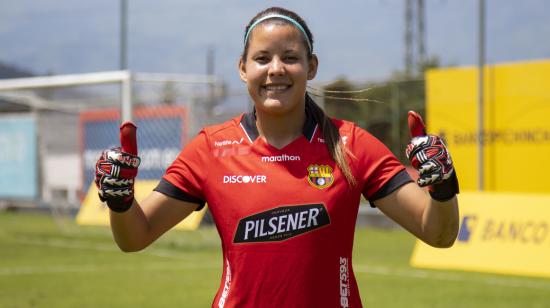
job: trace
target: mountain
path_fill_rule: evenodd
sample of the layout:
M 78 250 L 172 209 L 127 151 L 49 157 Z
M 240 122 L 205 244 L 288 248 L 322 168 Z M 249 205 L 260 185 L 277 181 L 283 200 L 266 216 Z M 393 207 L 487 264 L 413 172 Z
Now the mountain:
M 27 70 L 16 66 L 0 62 L 0 79 L 15 78 L 30 77 L 34 75 L 34 74 Z

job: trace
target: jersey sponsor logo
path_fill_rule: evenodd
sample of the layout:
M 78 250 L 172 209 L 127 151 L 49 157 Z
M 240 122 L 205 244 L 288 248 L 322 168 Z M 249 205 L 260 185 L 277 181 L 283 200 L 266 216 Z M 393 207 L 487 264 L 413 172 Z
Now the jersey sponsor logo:
M 349 281 L 349 259 L 345 257 L 340 257 L 340 303 L 341 307 L 349 307 L 350 286 Z
M 263 242 L 273 242 L 282 241 L 314 230 L 330 224 L 330 219 L 324 204 L 306 204 L 308 205 L 290 206 L 286 206 L 280 207 L 246 217 L 240 220 L 237 229 L 234 239 L 234 243 Z
M 226 274 L 224 286 L 222 293 L 218 302 L 218 308 L 223 308 L 226 302 L 229 293 L 231 282 L 231 270 L 229 262 L 230 261 L 226 259 Z
M 346 145 L 348 140 L 348 136 L 342 136 L 341 139 L 343 144 Z
M 223 183 L 226 184 L 250 184 L 267 183 L 267 176 L 263 175 L 224 175 L 223 178 Z
M 334 181 L 333 170 L 331 166 L 325 165 L 318 165 L 314 164 L 307 167 L 308 173 L 308 177 L 307 179 L 310 185 L 319 189 L 323 189 L 332 185 Z
M 237 145 L 241 144 L 244 140 L 244 137 L 243 137 L 239 140 L 230 140 L 214 141 L 214 146 L 219 147 L 221 147 L 231 145 Z
M 273 156 L 262 156 L 261 159 L 262 162 L 277 162 L 296 161 L 300 161 L 301 159 L 301 157 L 297 155 L 291 155 L 281 154 L 283 155 Z
M 343 144 L 346 145 L 348 140 L 348 136 L 342 136 L 341 139 Z M 321 143 L 325 143 L 325 139 L 323 138 L 318 137 L 317 140 L 317 142 Z

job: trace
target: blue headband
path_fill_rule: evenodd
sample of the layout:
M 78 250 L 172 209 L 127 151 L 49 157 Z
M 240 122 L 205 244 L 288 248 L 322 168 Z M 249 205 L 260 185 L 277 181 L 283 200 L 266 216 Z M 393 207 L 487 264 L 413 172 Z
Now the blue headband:
M 305 37 L 308 44 L 309 50 L 311 53 L 312 51 L 312 46 L 310 42 L 309 37 L 303 27 L 296 21 L 290 17 L 284 15 L 278 14 L 269 14 L 258 19 L 250 26 L 247 32 L 244 41 L 245 46 L 246 44 L 249 36 L 254 27 L 256 26 L 263 21 L 268 19 L 275 18 L 280 18 L 290 22 L 291 23 L 299 30 L 302 32 Z

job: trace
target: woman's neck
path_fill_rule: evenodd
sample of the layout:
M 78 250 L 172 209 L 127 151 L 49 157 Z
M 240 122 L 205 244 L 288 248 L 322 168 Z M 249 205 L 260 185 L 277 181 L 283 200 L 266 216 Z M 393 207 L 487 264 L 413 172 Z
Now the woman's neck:
M 256 110 L 256 125 L 261 138 L 262 136 L 267 143 L 279 149 L 284 147 L 299 137 L 303 132 L 303 128 L 306 116 L 304 107 L 303 106 L 282 115 L 274 115 Z

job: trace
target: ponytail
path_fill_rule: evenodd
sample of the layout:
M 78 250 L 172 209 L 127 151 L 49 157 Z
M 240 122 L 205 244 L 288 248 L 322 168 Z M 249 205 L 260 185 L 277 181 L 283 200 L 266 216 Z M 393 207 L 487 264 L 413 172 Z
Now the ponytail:
M 311 99 L 306 92 L 306 101 L 305 105 L 306 111 L 318 124 L 323 134 L 323 137 L 328 148 L 330 155 L 340 169 L 350 186 L 355 186 L 357 182 L 353 175 L 349 164 L 346 158 L 348 154 L 353 157 L 352 153 L 347 150 L 341 140 L 339 130 L 329 117 L 327 117 L 322 109 Z

